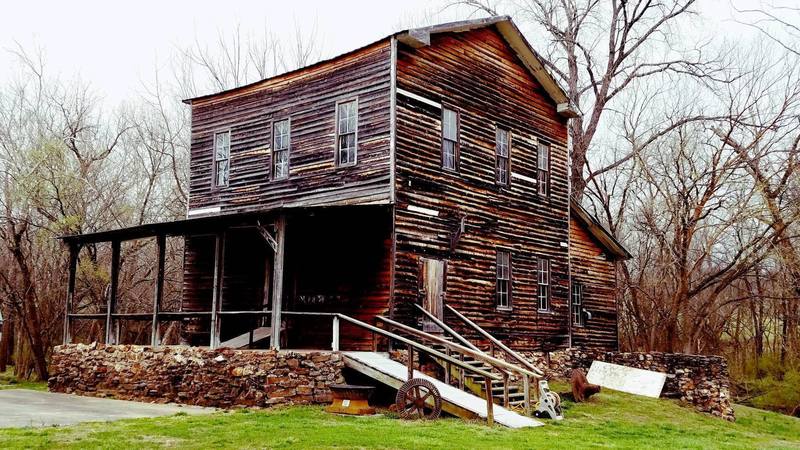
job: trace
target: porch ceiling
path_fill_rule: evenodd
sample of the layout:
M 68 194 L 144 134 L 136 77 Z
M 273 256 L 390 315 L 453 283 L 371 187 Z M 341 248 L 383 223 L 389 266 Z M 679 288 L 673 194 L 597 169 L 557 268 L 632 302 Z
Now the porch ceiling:
M 259 211 L 255 212 L 199 217 L 165 222 L 146 224 L 124 228 L 90 233 L 59 236 L 58 238 L 67 244 L 78 245 L 90 243 L 133 240 L 159 236 L 185 236 L 205 234 L 209 234 L 232 227 L 253 226 L 259 221 L 265 221 L 274 211 Z

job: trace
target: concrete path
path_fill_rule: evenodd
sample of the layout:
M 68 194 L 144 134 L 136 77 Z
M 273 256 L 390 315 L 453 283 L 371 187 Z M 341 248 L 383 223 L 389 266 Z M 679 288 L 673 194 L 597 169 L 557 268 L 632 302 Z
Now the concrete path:
M 205 408 L 193 406 L 181 406 L 173 404 L 155 404 L 99 398 L 86 397 L 75 395 L 19 389 L 0 390 L 0 428 L 15 427 L 31 427 L 74 424 L 91 421 L 110 421 L 122 419 L 165 416 L 183 412 L 189 414 L 202 414 L 214 412 L 215 408 Z

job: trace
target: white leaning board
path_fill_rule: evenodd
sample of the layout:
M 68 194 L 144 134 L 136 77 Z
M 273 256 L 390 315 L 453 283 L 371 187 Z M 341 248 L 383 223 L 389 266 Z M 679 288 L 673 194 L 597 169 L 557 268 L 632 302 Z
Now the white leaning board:
M 594 360 L 587 375 L 587 379 L 589 383 L 596 384 L 609 389 L 655 398 L 659 397 L 666 379 L 666 374 L 657 372 L 634 368 Z

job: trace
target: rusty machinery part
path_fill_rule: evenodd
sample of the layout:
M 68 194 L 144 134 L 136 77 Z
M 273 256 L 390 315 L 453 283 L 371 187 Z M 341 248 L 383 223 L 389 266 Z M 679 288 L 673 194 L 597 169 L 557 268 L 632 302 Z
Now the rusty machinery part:
M 398 390 L 396 398 L 397 411 L 402 419 L 437 419 L 441 413 L 442 399 L 439 391 L 432 383 L 426 380 L 418 378 L 412 378 L 401 386 Z
M 600 392 L 601 386 L 589 383 L 583 370 L 579 368 L 572 370 L 571 379 L 572 394 L 575 402 L 583 402 L 596 393 Z
M 557 393 L 550 391 L 548 383 L 545 379 L 544 380 L 539 381 L 539 401 L 534 412 L 535 417 L 548 419 L 562 420 L 563 418 L 560 396 Z

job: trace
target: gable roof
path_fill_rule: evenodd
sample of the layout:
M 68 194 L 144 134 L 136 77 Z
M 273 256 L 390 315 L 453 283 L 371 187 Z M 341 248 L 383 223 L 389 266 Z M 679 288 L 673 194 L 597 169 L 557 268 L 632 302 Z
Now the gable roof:
M 430 45 L 431 35 L 442 33 L 465 32 L 487 27 L 495 26 L 501 35 L 517 55 L 522 63 L 541 85 L 550 97 L 557 105 L 557 110 L 560 115 L 571 118 L 581 116 L 576 107 L 572 105 L 566 93 L 544 65 L 543 60 L 533 48 L 513 21 L 510 16 L 496 16 L 492 17 L 440 24 L 432 26 L 407 30 L 399 32 L 394 35 L 399 41 L 416 48 Z
M 616 260 L 623 259 L 624 261 L 633 257 L 629 252 L 616 238 L 611 232 L 600 223 L 597 219 L 575 200 L 571 200 L 570 203 L 572 216 L 578 219 L 584 225 L 587 230 L 610 255 Z
M 558 113 L 563 116 L 571 118 L 581 116 L 576 107 L 572 105 L 565 92 L 544 66 L 541 58 L 535 51 L 509 16 L 498 16 L 494 17 L 439 24 L 427 27 L 403 30 L 364 46 L 314 64 L 239 87 L 207 95 L 200 96 L 183 100 L 187 104 L 220 96 L 248 90 L 275 80 L 300 74 L 313 68 L 318 68 L 338 60 L 360 50 L 391 38 L 394 38 L 414 48 L 430 45 L 431 35 L 443 33 L 465 32 L 494 26 L 517 55 L 522 63 L 536 80 L 541 84 L 545 91 L 556 104 Z

